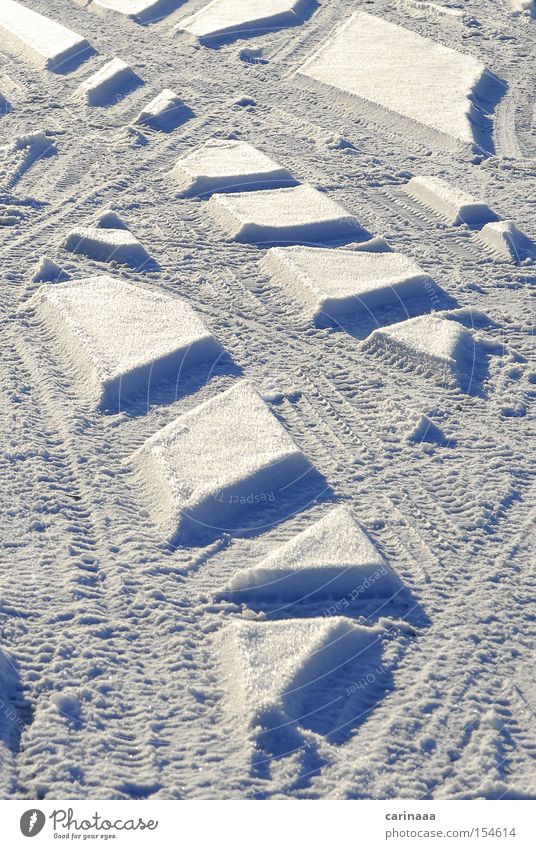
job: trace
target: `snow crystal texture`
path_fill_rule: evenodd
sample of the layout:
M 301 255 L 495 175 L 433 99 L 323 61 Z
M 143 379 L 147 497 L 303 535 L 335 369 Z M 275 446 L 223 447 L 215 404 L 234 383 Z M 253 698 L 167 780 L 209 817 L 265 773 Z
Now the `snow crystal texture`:
M 108 276 L 71 281 L 41 288 L 29 302 L 54 338 L 55 347 L 62 349 L 70 363 L 71 369 L 85 398 L 105 409 L 119 409 L 129 396 L 149 393 L 151 382 L 168 376 L 178 381 L 180 374 L 199 362 L 216 360 L 222 353 L 220 346 L 189 305 L 179 299 L 146 289 Z

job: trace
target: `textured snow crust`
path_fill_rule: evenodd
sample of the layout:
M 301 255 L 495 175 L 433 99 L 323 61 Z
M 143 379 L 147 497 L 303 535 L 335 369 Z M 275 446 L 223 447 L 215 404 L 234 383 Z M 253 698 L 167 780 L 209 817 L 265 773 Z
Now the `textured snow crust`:
M 231 388 L 180 417 L 152 436 L 132 457 L 132 463 L 138 474 L 153 519 L 160 527 L 165 539 L 200 539 L 223 530 L 240 530 L 244 510 L 251 507 L 261 524 L 263 511 L 277 496 L 277 490 L 296 482 L 311 466 L 292 438 L 279 423 L 255 390 L 245 381 L 240 381 Z
M 262 185 L 276 187 L 294 182 L 290 173 L 263 153 L 246 142 L 232 140 L 212 139 L 205 143 L 202 147 L 178 161 L 171 173 L 171 178 L 176 182 L 181 195 L 198 195 L 205 196 L 213 192 L 244 190 L 245 186 L 258 187 Z
M 435 285 L 431 277 L 427 274 L 410 258 L 394 252 L 376 252 L 337 250 L 292 246 L 273 248 L 268 251 L 262 263 L 262 268 L 273 280 L 293 294 L 302 304 L 307 314 L 316 319 L 333 320 L 341 319 L 353 314 L 370 314 L 374 309 L 389 304 L 401 304 L 407 298 L 422 297 Z
M 207 209 L 217 222 L 226 232 L 229 238 L 242 242 L 288 242 L 303 241 L 312 242 L 359 235 L 362 230 L 357 219 L 325 194 L 310 185 L 301 185 L 296 187 L 262 191 L 224 194 L 214 194 L 207 203 Z
M 306 601 L 321 598 L 332 598 L 354 593 L 361 598 L 372 598 L 388 597 L 401 588 L 399 581 L 355 519 L 348 507 L 341 506 L 329 512 L 321 519 L 277 549 L 261 562 L 249 568 L 241 570 L 234 575 L 225 590 L 239 598 L 250 598 L 263 600 Z
M 360 10 L 346 21 L 299 69 L 299 73 L 326 85 L 375 103 L 391 111 L 467 143 L 473 142 L 474 136 L 471 119 L 474 108 L 471 99 L 486 72 L 485 66 L 472 56 L 446 47 L 411 30 Z
M 178 380 L 182 372 L 201 362 L 216 361 L 222 352 L 221 347 L 189 305 L 178 299 L 107 276 L 103 276 L 42 287 L 28 303 L 53 336 L 53 346 L 62 350 L 84 398 L 104 409 L 118 409 L 131 396 L 149 392 L 151 382 L 166 377 Z

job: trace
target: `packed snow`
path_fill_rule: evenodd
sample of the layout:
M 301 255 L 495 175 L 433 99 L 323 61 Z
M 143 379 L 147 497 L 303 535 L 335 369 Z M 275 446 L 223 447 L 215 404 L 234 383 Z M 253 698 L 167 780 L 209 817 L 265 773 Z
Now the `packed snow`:
M 213 0 L 177 24 L 177 29 L 190 34 L 201 40 L 220 38 L 224 36 L 246 36 L 277 27 L 281 27 L 300 22 L 300 15 L 306 12 L 311 5 L 311 0 Z
M 435 288 L 434 281 L 410 258 L 394 252 L 381 253 L 290 246 L 273 248 L 268 251 L 260 266 L 274 281 L 294 295 L 302 304 L 307 315 L 316 320 L 336 322 L 350 315 L 360 314 L 371 315 L 376 308 L 388 304 L 401 304 L 406 298 L 422 297 Z
M 406 28 L 365 12 L 355 12 L 300 68 L 298 73 L 351 96 L 356 96 L 466 143 L 473 143 L 475 139 L 473 125 L 476 115 L 472 100 L 486 74 L 485 66 L 472 56 L 447 47 Z
M 497 216 L 486 203 L 479 201 L 466 191 L 450 184 L 445 180 L 437 177 L 429 176 L 418 176 L 410 179 L 405 189 L 413 197 L 445 219 L 449 224 L 454 225 L 466 224 L 472 226 L 481 226 L 485 223 L 494 220 Z
M 355 662 L 357 678 L 361 667 L 366 665 L 366 653 L 381 641 L 382 629 L 353 624 L 342 616 L 309 620 L 298 619 L 267 623 L 233 622 L 223 634 L 220 653 L 225 669 L 229 671 L 229 708 L 242 715 L 249 727 L 277 728 L 286 722 L 299 722 L 307 719 L 310 693 L 318 682 L 346 664 Z
M 14 0 L 2 0 L 0 7 L 0 30 L 7 48 L 17 53 L 21 53 L 40 68 L 58 72 L 62 72 L 84 61 L 94 51 L 86 39 L 56 21 L 38 13 Z
M 458 382 L 470 375 L 474 367 L 475 353 L 475 341 L 470 331 L 456 321 L 435 314 L 417 317 L 376 330 L 369 336 L 365 345 L 366 350 L 376 353 L 380 353 L 391 361 L 406 365 L 421 371 L 437 375 L 448 383 L 453 381 Z
M 500 220 L 487 223 L 478 234 L 478 238 L 495 253 L 502 258 L 519 262 L 528 256 L 536 257 L 536 246 L 528 236 L 511 220 Z
M 139 22 L 144 24 L 156 21 L 169 10 L 170 6 L 169 0 L 89 0 L 90 6 L 122 14 Z
M 58 263 L 46 256 L 43 256 L 38 263 L 33 274 L 32 279 L 33 282 L 59 282 L 66 279 L 69 275 L 64 271 Z
M 129 65 L 116 56 L 79 85 L 77 94 L 90 106 L 109 106 L 139 86 L 143 84 L 142 80 L 132 69 Z
M 214 194 L 207 203 L 207 209 L 230 239 L 242 242 L 265 242 L 280 243 L 302 241 L 314 242 L 332 239 L 341 239 L 359 236 L 363 231 L 357 219 L 324 193 L 309 185 L 301 185 L 296 187 L 270 190 L 223 194 Z
M 145 105 L 137 117 L 135 123 L 145 125 L 154 129 L 168 132 L 173 130 L 184 120 L 191 115 L 191 112 L 181 99 L 172 89 L 166 88 Z
M 14 139 L 8 144 L 0 146 L 0 188 L 5 191 L 13 188 L 16 184 L 33 165 L 57 153 L 57 147 L 54 135 L 47 131 L 39 130 Z
M 107 263 L 114 262 L 129 265 L 135 268 L 141 267 L 150 261 L 150 256 L 140 241 L 129 231 L 125 229 L 112 229 L 108 227 L 77 227 L 70 232 L 65 243 L 65 248 L 73 253 L 82 254 L 96 260 Z
M 255 188 L 284 186 L 295 182 L 288 170 L 272 160 L 267 155 L 246 142 L 235 140 L 211 139 L 202 146 L 177 162 L 171 173 L 171 177 L 182 196 L 195 195 L 206 196 L 214 192 L 243 190 L 248 186 Z
M 201 540 L 225 531 L 241 531 L 245 515 L 251 507 L 254 521 L 261 525 L 266 507 L 281 497 L 279 492 L 297 482 L 310 469 L 310 464 L 291 437 L 279 423 L 259 395 L 247 381 L 240 381 L 235 386 L 179 417 L 149 439 L 131 459 L 141 483 L 152 517 L 166 540 Z M 191 457 L 197 457 L 197 463 L 192 464 Z
M 2 329 L 0 336 L 0 795 L 29 812 L 55 800 L 235 800 L 400 800 L 404 801 L 536 799 L 534 560 L 534 290 L 536 259 L 535 23 L 529 10 L 486 0 L 451 3 L 329 0 L 277 7 L 268 1 L 216 4 L 206 0 L 0 0 L 0 226 Z M 105 73 L 96 107 L 78 89 L 117 56 L 137 78 Z
M 388 597 L 400 591 L 400 582 L 355 519 L 351 511 L 345 505 L 330 511 L 321 519 L 277 549 L 257 564 L 236 572 L 223 592 L 235 596 L 238 600 L 253 599 L 269 601 L 306 602 L 316 599 L 336 598 L 347 595 L 353 598 L 375 598 Z
M 171 379 L 176 383 L 194 366 L 201 362 L 213 363 L 222 355 L 222 348 L 190 306 L 179 299 L 108 276 L 102 276 L 42 287 L 28 302 L 28 306 L 51 335 L 53 348 L 57 350 L 71 373 L 81 396 L 102 409 L 120 410 L 131 397 L 142 395 L 149 399 L 151 384 L 164 378 Z
M 530 15 L 534 16 L 536 9 L 535 5 L 534 0 L 510 0 L 511 6 L 514 12 L 521 13 L 526 13 Z

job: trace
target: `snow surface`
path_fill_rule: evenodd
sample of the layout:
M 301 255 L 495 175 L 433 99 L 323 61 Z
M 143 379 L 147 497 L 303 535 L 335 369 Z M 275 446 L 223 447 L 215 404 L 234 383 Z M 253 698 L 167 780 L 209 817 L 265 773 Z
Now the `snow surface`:
M 534 16 L 536 9 L 535 5 L 534 0 L 510 0 L 510 4 L 512 8 L 515 12 L 526 12 Z
M 69 277 L 57 263 L 46 256 L 43 256 L 37 265 L 31 280 L 34 282 L 59 282 Z
M 408 363 L 417 369 L 435 372 L 448 381 L 449 376 L 457 380 L 470 374 L 474 364 L 475 345 L 471 332 L 457 322 L 437 315 L 423 315 L 375 331 L 369 336 L 365 346 L 365 350 L 380 352 L 395 361 L 399 359 L 404 364 Z
M 375 103 L 391 111 L 467 143 L 475 141 L 472 120 L 474 109 L 471 99 L 486 72 L 485 66 L 473 56 L 453 50 L 401 26 L 364 12 L 356 12 L 300 68 L 298 73 L 326 85 Z
M 70 232 L 65 243 L 65 248 L 69 251 L 85 255 L 93 259 L 108 263 L 113 261 L 129 265 L 137 268 L 150 260 L 149 254 L 138 239 L 129 230 L 92 227 L 78 227 Z
M 186 413 L 152 436 L 132 458 L 132 463 L 141 478 L 153 520 L 159 525 L 166 539 L 173 541 L 179 538 L 201 539 L 223 529 L 240 531 L 240 520 L 250 505 L 261 522 L 263 509 L 276 498 L 276 491 L 295 482 L 311 467 L 292 438 L 278 422 L 255 390 L 245 381 L 240 381 L 232 388 Z M 191 457 L 198 458 L 192 465 Z
M 236 140 L 210 139 L 202 147 L 179 160 L 171 172 L 171 178 L 177 183 L 180 196 L 199 195 L 205 196 L 217 191 L 236 191 L 248 186 L 260 188 L 264 186 L 275 187 L 295 182 L 288 170 L 280 166 L 261 151 L 246 142 Z
M 120 13 L 134 19 L 141 23 L 149 23 L 159 19 L 169 8 L 169 0 L 90 0 L 90 5 L 107 10 Z
M 229 685 L 231 691 L 229 701 L 232 710 L 244 715 L 249 726 L 276 727 L 287 721 L 299 722 L 306 717 L 309 690 L 321 679 L 353 660 L 358 669 L 366 657 L 367 651 L 381 640 L 382 629 L 366 627 L 354 624 L 343 617 L 307 620 L 299 619 L 267 623 L 233 622 L 224 634 L 224 642 L 221 652 L 224 667 L 231 669 Z
M 99 212 L 95 218 L 95 227 L 112 230 L 121 230 L 128 231 L 128 227 L 126 223 L 116 211 L 112 209 L 106 209 Z
M 258 31 L 293 24 L 300 21 L 299 15 L 304 12 L 310 4 L 309 0 L 213 0 L 196 12 L 177 23 L 177 29 L 188 33 L 202 40 L 231 35 L 247 36 Z
M 536 798 L 534 511 L 534 258 L 527 248 L 515 262 L 486 245 L 475 226 L 452 226 L 404 191 L 413 175 L 432 175 L 473 195 L 532 238 L 536 237 L 536 138 L 534 130 L 535 22 L 494 0 L 449 4 L 462 14 L 439 14 L 432 3 L 321 1 L 295 25 L 235 32 L 206 48 L 173 28 L 182 19 L 209 6 L 204 0 L 170 1 L 150 27 L 77 0 L 20 0 L 90 41 L 97 53 L 76 69 L 76 57 L 53 74 L 0 31 L 0 89 L 11 110 L 0 100 L 0 225 L 2 328 L 0 336 L 0 649 L 9 664 L 8 681 L 0 659 L 0 795 L 29 809 L 56 800 L 251 799 L 271 800 L 400 799 L 403 808 L 414 800 Z M 359 220 L 368 233 L 326 239 L 292 235 L 299 247 L 352 255 L 391 252 L 414 262 L 439 287 L 326 327 L 311 321 L 295 285 L 279 285 L 263 271 L 269 245 L 229 240 L 200 196 L 177 198 L 169 172 L 210 138 L 244 140 Z M 490 90 L 474 94 L 488 116 L 489 145 L 478 150 L 361 97 L 295 73 L 360 8 L 452 51 L 452 80 L 460 80 L 458 58 L 464 50 L 491 71 Z M 103 409 L 86 348 L 79 340 L 73 349 L 58 311 L 27 302 L 62 287 L 46 258 L 63 270 L 73 288 L 102 273 L 158 299 L 158 307 L 132 307 L 128 319 L 89 298 L 79 324 L 110 329 L 100 349 L 109 358 L 140 349 L 154 328 L 148 359 L 181 346 L 183 325 L 172 329 L 170 301 L 185 303 L 220 344 L 210 358 L 137 384 L 141 392 Z M 402 591 L 376 598 L 368 591 L 282 601 L 220 591 L 315 526 L 344 503 L 398 579 Z M 266 416 L 274 430 L 275 452 L 287 436 L 311 467 L 295 484 L 254 481 L 220 519 L 207 499 L 201 539 L 186 524 L 172 546 L 154 518 L 144 481 L 158 482 L 161 464 L 131 464 L 129 459 L 176 421 L 192 428 L 176 442 L 185 448 L 153 497 L 171 498 L 170 482 L 206 472 L 215 489 L 223 473 L 260 458 Z M 304 688 L 300 707 L 282 694 L 301 628 L 329 627 L 338 616 L 350 627 L 378 627 L 378 638 L 347 664 L 323 663 L 324 676 Z M 425 324 L 414 326 L 404 345 L 392 338 L 371 351 L 367 337 L 373 329 L 396 331 L 396 322 L 429 314 L 456 324 L 474 338 L 476 375 L 465 381 L 416 346 L 440 334 Z M 261 706 L 262 725 L 253 725 L 256 705 L 243 691 L 241 669 L 253 674 L 246 654 L 222 648 L 242 624 L 268 636 L 277 627 L 281 649 L 262 668 L 282 723 Z M 64 250 L 67 233 L 85 226 L 133 232 L 154 261 L 135 269 Z M 146 82 L 108 109 L 86 108 L 76 94 L 79 84 L 117 55 Z M 173 90 L 196 114 L 161 130 L 135 119 L 163 89 Z M 244 378 L 263 401 L 251 427 L 223 401 Z M 426 119 L 459 89 L 447 78 L 436 102 L 419 90 L 415 101 Z M 345 70 L 349 84 L 364 63 L 355 52 Z M 224 413 L 202 419 L 203 404 L 219 404 Z M 46 42 L 46 26 L 20 33 Z M 268 212 L 274 203 L 269 190 L 259 193 Z M 392 91 L 396 101 L 407 82 L 402 76 Z
M 221 227 L 226 231 L 229 238 L 242 242 L 274 242 L 317 241 L 361 235 L 362 230 L 357 219 L 325 194 L 309 185 L 301 185 L 296 187 L 271 190 L 224 194 L 214 194 L 207 203 L 207 209 Z
M 172 89 L 165 88 L 143 108 L 137 117 L 135 123 L 146 125 L 158 130 L 169 131 L 175 128 L 182 119 L 189 115 L 189 111 L 182 100 Z
M 449 224 L 454 225 L 465 224 L 474 226 L 483 224 L 498 218 L 486 203 L 479 201 L 466 191 L 450 184 L 439 177 L 427 176 L 412 177 L 405 188 L 409 194 L 447 220 Z
M 392 252 L 382 253 L 339 250 L 292 246 L 275 248 L 268 251 L 261 265 L 264 271 L 278 283 L 298 298 L 311 318 L 336 321 L 356 313 L 372 314 L 374 309 L 383 305 L 403 303 L 406 298 L 425 296 L 430 287 L 434 288 L 434 281 L 411 258 Z
M 8 144 L 0 146 L 0 187 L 4 190 L 11 189 L 31 166 L 40 161 L 57 153 L 57 148 L 54 136 L 42 129 L 14 139 Z
M 281 600 L 297 602 L 348 595 L 359 598 L 375 598 L 388 597 L 400 590 L 399 581 L 355 519 L 351 511 L 345 505 L 330 511 L 321 519 L 277 549 L 256 565 L 237 572 L 224 589 L 224 593 L 234 595 L 238 600 L 251 599 L 273 601 Z
M 518 262 L 529 253 L 536 257 L 536 247 L 525 233 L 518 227 L 514 221 L 508 220 L 501 220 L 488 223 L 480 230 L 478 237 L 483 243 L 498 255 L 504 258 Z
M 53 346 L 62 353 L 83 397 L 103 409 L 120 409 L 131 396 L 150 393 L 151 382 L 168 377 L 178 382 L 181 376 L 198 363 L 216 361 L 222 353 L 221 347 L 189 305 L 179 299 L 108 276 L 102 276 L 41 287 L 28 303 L 28 308 L 33 309 L 51 336 Z
M 0 32 L 8 49 L 22 53 L 40 68 L 59 72 L 82 62 L 94 51 L 86 39 L 56 21 L 42 15 L 14 0 L 2 0 L 0 7 Z
M 79 85 L 77 93 L 89 106 L 109 106 L 119 98 L 129 93 L 135 88 L 143 84 L 143 80 L 136 74 L 128 64 L 116 56 Z

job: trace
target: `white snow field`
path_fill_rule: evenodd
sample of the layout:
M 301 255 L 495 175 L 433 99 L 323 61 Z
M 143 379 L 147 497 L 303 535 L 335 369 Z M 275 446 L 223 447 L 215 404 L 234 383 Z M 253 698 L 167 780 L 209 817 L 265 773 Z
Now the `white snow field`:
M 8 144 L 0 146 L 0 188 L 4 191 L 12 189 L 15 185 L 33 165 L 57 153 L 56 141 L 53 135 L 43 130 L 39 130 L 17 138 L 12 139 Z
M 263 271 L 300 301 L 306 314 L 314 320 L 335 321 L 357 314 L 373 315 L 374 309 L 389 304 L 403 304 L 406 298 L 426 297 L 427 292 L 435 287 L 434 281 L 409 257 L 393 252 L 380 253 L 290 246 L 272 248 L 266 254 L 261 264 Z
M 351 511 L 345 505 L 330 511 L 322 518 L 278 548 L 257 564 L 238 571 L 223 590 L 224 594 L 230 594 L 241 600 L 248 598 L 259 600 L 297 602 L 331 598 L 339 598 L 348 594 L 361 598 L 376 598 L 389 597 L 401 590 L 400 582 L 355 519 Z
M 177 25 L 178 30 L 189 33 L 200 40 L 220 38 L 224 36 L 246 36 L 274 28 L 283 27 L 300 22 L 300 16 L 312 5 L 310 0 L 212 0 L 197 11 L 180 21 Z
M 5 46 L 11 51 L 22 54 L 38 67 L 57 72 L 62 72 L 84 61 L 95 51 L 86 39 L 56 21 L 49 18 L 14 0 L 2 0 L 0 7 L 0 30 Z
M 495 0 L 452 2 L 320 0 L 274 19 L 274 3 L 213 5 L 209 0 L 124 1 L 0 0 L 0 434 L 0 797 L 38 808 L 52 800 L 258 800 L 403 800 L 536 799 L 535 573 L 534 320 L 536 269 L 536 33 L 534 20 Z M 103 86 L 109 107 L 88 106 L 78 88 L 117 56 L 145 82 L 127 92 L 116 80 Z M 214 37 L 179 31 L 193 17 Z M 172 173 L 179 163 L 188 170 L 186 196 Z M 281 168 L 297 185 L 270 184 Z M 214 11 L 226 8 L 236 17 L 218 22 Z
M 522 13 L 526 13 L 533 16 L 536 11 L 534 0 L 510 0 L 511 6 L 514 12 Z
M 475 353 L 475 343 L 471 332 L 459 323 L 436 314 L 414 317 L 413 318 L 373 331 L 365 343 L 365 350 L 380 354 L 391 362 L 419 370 L 439 377 L 446 382 L 459 381 L 470 376 L 474 367 Z
M 220 653 L 222 665 L 229 675 L 229 709 L 245 717 L 246 723 L 253 729 L 257 727 L 271 728 L 307 719 L 310 691 L 321 680 L 337 670 L 341 672 L 344 665 L 354 662 L 358 672 L 366 664 L 366 654 L 382 640 L 382 628 L 356 625 L 344 617 L 300 619 L 263 623 L 242 621 L 234 622 L 223 632 Z
M 240 530 L 241 518 L 249 506 L 253 506 L 255 518 L 262 522 L 262 514 L 267 505 L 276 499 L 279 490 L 295 483 L 311 468 L 309 462 L 254 389 L 245 381 L 240 381 L 227 391 L 207 401 L 175 420 L 152 436 L 132 457 L 132 463 L 140 478 L 153 520 L 159 525 L 166 540 L 174 541 L 181 537 L 200 539 L 223 529 Z M 197 462 L 192 464 L 191 457 L 197 457 Z
M 473 125 L 475 110 L 472 99 L 482 82 L 487 72 L 483 63 L 472 56 L 447 47 L 406 28 L 365 12 L 356 12 L 300 67 L 298 73 L 326 85 L 375 104 L 461 141 L 471 144 L 475 139 Z
M 427 207 L 431 209 L 452 225 L 466 224 L 472 226 L 481 226 L 486 223 L 495 220 L 497 216 L 486 203 L 479 201 L 466 191 L 450 184 L 442 178 L 425 175 L 411 178 L 405 188 L 410 195 Z
M 150 23 L 158 20 L 168 10 L 170 5 L 169 0 L 90 0 L 90 6 L 122 14 L 140 23 Z
M 356 236 L 363 232 L 357 219 L 324 193 L 309 185 L 301 185 L 297 187 L 224 194 L 213 194 L 207 203 L 206 208 L 230 239 L 241 242 L 290 242 L 303 241 L 312 242 Z
M 536 247 L 530 238 L 511 220 L 500 220 L 488 223 L 478 232 L 478 238 L 495 253 L 500 257 L 518 262 L 530 254 L 536 257 Z
M 127 229 L 116 229 L 101 226 L 99 227 L 77 227 L 69 233 L 65 242 L 66 250 L 106 263 L 115 262 L 138 268 L 150 262 L 150 256 L 140 241 Z
M 32 278 L 32 282 L 59 282 L 66 279 L 69 275 L 67 275 L 58 263 L 46 256 L 43 256 L 36 265 Z
M 113 230 L 121 230 L 128 231 L 128 226 L 121 216 L 114 210 L 110 208 L 106 209 L 100 210 L 95 217 L 94 222 L 94 227 L 99 228 Z
M 162 90 L 159 94 L 143 107 L 136 119 L 134 123 L 145 125 L 154 129 L 166 131 L 170 131 L 175 128 L 182 119 L 189 115 L 190 111 L 179 96 L 171 89 L 167 88 Z
M 205 196 L 215 192 L 244 190 L 247 185 L 254 188 L 269 187 L 275 188 L 294 183 L 292 176 L 288 170 L 280 166 L 261 151 L 246 142 L 235 140 L 211 139 L 201 147 L 178 161 L 171 172 L 171 178 L 177 185 L 180 196 L 198 195 Z
M 132 69 L 128 64 L 118 57 L 115 57 L 81 83 L 77 91 L 78 96 L 90 106 L 106 106 L 110 105 L 139 86 L 143 85 L 143 81 Z
M 130 397 L 148 394 L 152 382 L 166 377 L 178 382 L 181 376 L 199 363 L 212 363 L 222 355 L 222 348 L 188 304 L 177 298 L 144 288 L 110 276 L 82 279 L 41 287 L 28 304 L 50 335 L 52 344 L 66 363 L 82 398 L 103 409 L 117 410 L 123 407 Z

